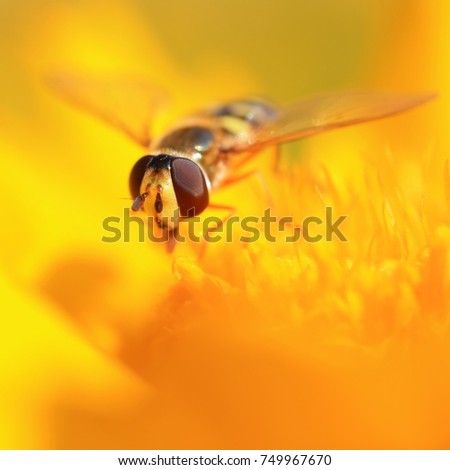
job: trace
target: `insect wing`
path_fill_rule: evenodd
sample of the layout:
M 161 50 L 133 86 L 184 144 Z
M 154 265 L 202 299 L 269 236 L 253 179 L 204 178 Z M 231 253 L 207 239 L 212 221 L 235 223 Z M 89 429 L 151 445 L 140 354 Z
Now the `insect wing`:
M 263 147 L 296 140 L 325 131 L 378 119 L 394 115 L 415 107 L 436 97 L 432 94 L 424 95 L 407 95 L 383 93 L 356 92 L 325 95 L 313 98 L 288 106 L 281 108 L 275 118 L 254 135 L 247 148 L 241 150 L 256 150 Z
M 124 76 L 116 77 L 92 77 L 83 75 L 67 74 L 59 74 L 48 77 L 47 82 L 54 91 L 68 102 L 85 111 L 99 118 L 110 125 L 116 128 L 142 146 L 148 147 L 150 140 L 150 130 L 152 118 L 162 105 L 168 101 L 165 92 L 158 87 L 153 85 L 144 79 Z

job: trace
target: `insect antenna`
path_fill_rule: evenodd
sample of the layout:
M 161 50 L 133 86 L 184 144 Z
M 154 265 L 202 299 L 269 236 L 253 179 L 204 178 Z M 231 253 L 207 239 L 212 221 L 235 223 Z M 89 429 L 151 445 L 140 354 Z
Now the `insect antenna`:
M 131 209 L 136 212 L 140 210 L 143 205 L 145 200 L 147 197 L 149 193 L 148 192 L 144 192 L 144 193 L 138 196 L 137 196 L 132 205 Z

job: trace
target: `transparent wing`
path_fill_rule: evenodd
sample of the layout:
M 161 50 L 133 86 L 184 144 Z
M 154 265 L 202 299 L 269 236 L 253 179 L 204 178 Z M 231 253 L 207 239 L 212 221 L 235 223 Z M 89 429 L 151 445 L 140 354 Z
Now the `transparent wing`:
M 47 78 L 47 82 L 51 89 L 68 102 L 97 117 L 119 130 L 141 145 L 147 147 L 150 142 L 150 130 L 152 118 L 162 105 L 168 102 L 166 93 L 160 88 L 141 78 L 124 76 L 105 77 L 63 73 L 53 75 Z
M 360 92 L 325 95 L 305 100 L 296 104 L 281 108 L 275 118 L 254 134 L 244 150 L 255 150 L 262 147 L 296 140 L 325 131 L 387 117 L 413 108 L 434 98 L 435 94 L 419 95 L 408 95 L 381 93 Z

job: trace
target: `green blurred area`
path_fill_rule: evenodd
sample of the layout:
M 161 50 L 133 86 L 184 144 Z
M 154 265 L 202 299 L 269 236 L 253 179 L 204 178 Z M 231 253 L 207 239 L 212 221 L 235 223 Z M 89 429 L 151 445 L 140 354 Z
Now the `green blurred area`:
M 20 2 L 0 1 L 0 17 L 2 21 L 2 39 L 0 46 L 4 72 L 0 75 L 0 121 L 5 122 L 3 134 L 11 141 L 9 129 L 18 128 L 16 120 L 41 124 L 43 111 L 42 97 L 49 94 L 42 82 L 42 76 L 61 65 L 88 73 L 99 61 L 119 72 L 149 74 L 167 88 L 169 94 L 179 93 L 175 100 L 191 95 L 198 96 L 189 86 L 195 81 L 200 89 L 208 90 L 204 98 L 193 100 L 198 106 L 223 97 L 218 90 L 229 87 L 222 95 L 231 96 L 252 93 L 265 95 L 281 103 L 288 103 L 309 95 L 328 91 L 366 89 L 398 91 L 442 91 L 442 80 L 448 73 L 444 69 L 446 49 L 438 44 L 445 44 L 445 20 L 450 10 L 442 3 L 417 0 L 192 0 L 25 0 Z M 166 72 L 155 67 L 155 50 L 166 58 L 170 71 L 180 80 L 167 79 Z M 214 81 L 229 70 L 230 78 L 212 86 Z M 297 155 L 306 143 L 300 142 L 291 147 Z M 136 36 L 130 38 L 130 31 L 136 32 Z
M 375 84 L 381 61 L 398 62 L 406 57 L 395 57 L 395 41 L 404 35 L 413 37 L 417 29 L 415 19 L 424 3 L 420 0 L 246 0 L 189 0 L 130 0 L 124 4 L 159 40 L 173 62 L 184 72 L 200 77 L 206 67 L 214 67 L 215 62 L 228 63 L 231 69 L 246 70 L 258 80 L 264 90 L 282 100 L 288 100 L 305 94 L 339 89 L 362 88 Z M 92 8 L 102 2 L 80 0 L 25 0 L 20 2 L 4 1 L 0 4 L 3 40 L 0 48 L 5 68 L 0 80 L 4 92 L 7 85 L 21 79 L 23 73 L 21 59 L 16 52 L 16 47 L 29 32 L 31 26 L 46 28 L 45 15 L 51 15 L 54 9 L 68 8 L 73 10 L 84 9 L 89 16 L 91 7 L 100 31 L 110 28 L 107 9 L 125 3 L 117 0 L 105 4 L 105 15 Z M 127 48 L 127 37 L 121 37 L 119 30 L 113 41 L 122 41 L 123 47 Z M 35 54 L 40 54 L 39 37 L 35 37 Z M 393 72 L 392 85 L 401 71 Z
M 380 68 L 379 60 L 390 52 L 392 44 L 398 36 L 413 34 L 417 26 L 407 19 L 414 16 L 420 2 L 408 0 L 286 0 L 279 1 L 269 0 L 246 1 L 232 0 L 223 1 L 191 0 L 151 1 L 137 0 L 137 6 L 169 52 L 172 58 L 186 70 L 193 73 L 202 69 L 205 63 L 212 62 L 217 57 L 254 74 L 268 91 L 285 100 L 305 94 L 340 89 L 365 87 L 372 84 Z

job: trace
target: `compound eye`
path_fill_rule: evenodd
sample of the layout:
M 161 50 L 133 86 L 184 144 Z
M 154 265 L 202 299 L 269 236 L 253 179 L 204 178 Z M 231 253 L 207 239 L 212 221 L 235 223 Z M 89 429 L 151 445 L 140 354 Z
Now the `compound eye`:
M 188 159 L 180 158 L 174 158 L 171 165 L 171 173 L 172 181 L 180 212 L 181 217 L 192 217 L 199 214 L 205 210 L 209 203 L 209 193 L 203 173 L 199 166 L 194 162 Z
M 153 156 L 148 155 L 139 159 L 135 164 L 131 171 L 129 179 L 129 187 L 132 198 L 135 199 L 140 195 L 140 189 L 141 185 L 148 163 Z

